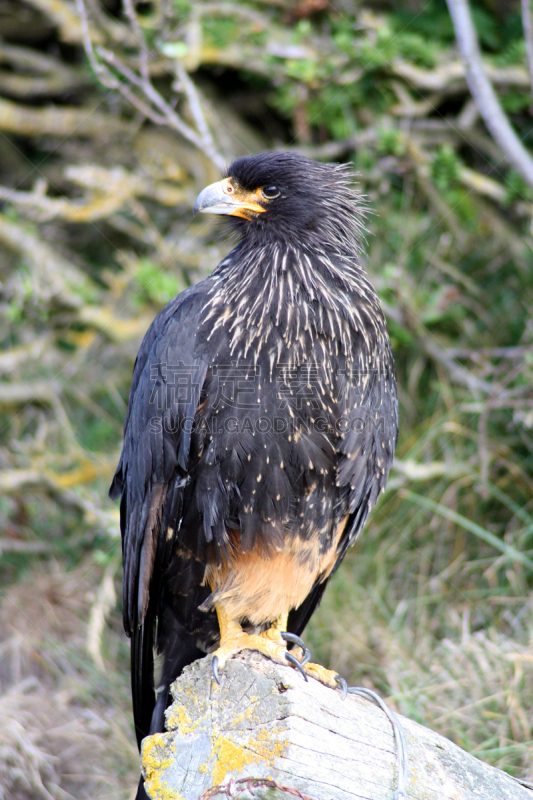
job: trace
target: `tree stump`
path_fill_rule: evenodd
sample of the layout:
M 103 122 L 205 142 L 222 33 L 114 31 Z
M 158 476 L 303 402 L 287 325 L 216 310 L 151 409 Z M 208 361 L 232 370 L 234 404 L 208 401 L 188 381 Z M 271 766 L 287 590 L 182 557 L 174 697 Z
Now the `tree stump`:
M 219 687 L 212 678 L 210 656 L 189 666 L 171 688 L 174 700 L 166 715 L 168 731 L 144 738 L 142 750 L 142 768 L 148 795 L 154 800 L 199 800 L 200 795 L 281 800 L 293 797 L 317 800 L 392 800 L 398 779 L 395 741 L 390 721 L 375 704 L 351 694 L 343 702 L 341 694 L 311 679 L 307 682 L 292 667 L 277 665 L 257 653 L 247 653 L 230 660 L 221 671 Z M 533 800 L 533 791 L 505 773 L 482 762 L 438 734 L 402 716 L 409 756 L 408 799 L 418 800 Z M 249 778 L 249 785 L 236 781 Z

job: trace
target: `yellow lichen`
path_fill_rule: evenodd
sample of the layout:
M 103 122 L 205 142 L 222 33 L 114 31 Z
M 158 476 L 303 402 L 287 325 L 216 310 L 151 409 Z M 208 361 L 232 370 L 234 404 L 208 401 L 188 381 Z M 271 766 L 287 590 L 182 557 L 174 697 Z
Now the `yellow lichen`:
M 155 770 L 159 770 L 167 768 L 172 762 L 172 757 L 167 755 L 166 757 L 163 756 L 167 742 L 168 734 L 158 733 L 147 737 L 143 740 L 142 749 L 142 762 L 147 774 Z
M 167 783 L 162 781 L 157 777 L 149 781 L 145 781 L 144 787 L 151 800 L 185 800 L 185 798 L 178 792 L 168 787 Z
M 177 729 L 181 735 L 190 733 L 199 725 L 199 720 L 193 721 L 186 707 L 182 705 L 178 706 L 174 705 L 171 712 L 167 717 L 167 727 L 172 730 Z
M 240 772 L 244 766 L 252 763 L 257 760 L 255 754 L 245 746 L 236 744 L 230 740 L 222 736 L 216 736 L 213 740 L 213 747 L 211 756 L 216 759 L 212 769 L 212 775 L 214 786 L 223 783 L 227 772 Z
M 144 739 L 142 747 L 142 765 L 146 776 L 145 783 L 145 789 L 151 800 L 185 800 L 178 792 L 170 788 L 161 777 L 161 773 L 173 763 L 173 756 L 174 746 L 168 742 L 168 734 L 157 733 Z
M 228 774 L 242 775 L 245 768 L 252 764 L 260 764 L 273 768 L 278 758 L 284 755 L 289 745 L 289 741 L 276 738 L 276 732 L 267 728 L 261 728 L 253 732 L 242 731 L 242 741 L 238 742 L 219 731 L 211 734 L 212 749 L 208 760 L 197 768 L 200 773 L 210 773 L 214 785 L 223 784 Z M 164 771 L 172 764 L 174 745 L 170 740 L 169 734 L 156 734 L 145 739 L 143 743 L 142 758 L 143 769 L 146 776 L 145 785 L 146 790 L 152 800 L 183 800 L 180 794 L 170 788 L 163 778 Z M 167 720 L 168 727 L 177 729 L 180 735 L 189 734 L 202 724 L 202 714 L 194 714 L 195 720 L 186 706 L 175 704 Z M 253 716 L 253 704 L 245 712 L 236 716 L 232 723 L 237 723 Z M 259 698 L 249 698 L 255 702 Z
M 212 740 L 212 751 L 210 757 L 214 762 L 212 768 L 212 778 L 214 786 L 223 783 L 228 772 L 240 773 L 245 766 L 254 763 L 265 763 L 273 767 L 276 759 L 284 754 L 288 745 L 288 740 L 281 741 L 273 738 L 271 732 L 266 729 L 261 729 L 255 738 L 251 736 L 245 743 L 241 744 L 235 742 L 222 735 L 213 735 Z

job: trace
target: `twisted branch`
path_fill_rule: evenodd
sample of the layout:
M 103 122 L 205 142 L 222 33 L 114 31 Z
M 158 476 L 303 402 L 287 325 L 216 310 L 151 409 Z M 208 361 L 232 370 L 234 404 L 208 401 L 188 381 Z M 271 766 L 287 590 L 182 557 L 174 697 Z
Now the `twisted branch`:
M 150 53 L 136 13 L 131 0 L 125 0 L 125 12 L 139 46 L 139 75 L 126 65 L 112 52 L 101 46 L 93 47 L 84 0 L 75 0 L 82 26 L 84 48 L 91 65 L 101 83 L 108 89 L 120 92 L 126 100 L 146 118 L 159 125 L 165 125 L 175 130 L 207 156 L 220 172 L 225 168 L 225 160 L 217 149 L 204 116 L 197 91 L 192 81 L 182 68 L 178 68 L 181 89 L 186 98 L 196 125 L 196 129 L 187 124 L 155 88 L 150 79 L 149 61 Z
M 454 26 L 457 42 L 464 65 L 467 81 L 471 92 L 487 127 L 504 154 L 505 158 L 517 171 L 529 186 L 533 188 L 533 161 L 530 155 L 519 139 L 502 109 L 492 86 L 484 71 L 477 37 L 467 0 L 446 0 Z

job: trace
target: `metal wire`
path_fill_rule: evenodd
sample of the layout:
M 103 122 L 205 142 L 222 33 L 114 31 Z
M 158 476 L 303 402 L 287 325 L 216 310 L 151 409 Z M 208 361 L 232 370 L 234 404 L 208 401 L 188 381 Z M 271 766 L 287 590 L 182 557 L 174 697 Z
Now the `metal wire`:
M 362 687 L 348 687 L 348 693 L 361 696 L 376 703 L 387 716 L 392 726 L 395 738 L 396 744 L 398 763 L 398 787 L 393 796 L 393 800 L 406 800 L 407 796 L 406 790 L 406 786 L 408 771 L 408 757 L 407 744 L 403 728 L 397 716 L 385 703 L 382 699 L 375 691 Z

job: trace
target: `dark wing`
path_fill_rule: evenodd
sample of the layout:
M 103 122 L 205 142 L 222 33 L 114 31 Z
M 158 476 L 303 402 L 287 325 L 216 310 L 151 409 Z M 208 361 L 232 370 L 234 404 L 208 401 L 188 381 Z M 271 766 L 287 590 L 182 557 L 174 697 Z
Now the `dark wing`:
M 388 339 L 385 333 L 382 353 L 378 359 L 360 359 L 366 366 L 353 368 L 341 363 L 338 370 L 339 424 L 340 435 L 337 444 L 337 484 L 339 491 L 339 505 L 343 514 L 347 512 L 347 521 L 338 547 L 336 562 L 331 575 L 336 571 L 350 546 L 355 541 L 380 493 L 384 490 L 394 455 L 398 431 L 398 411 L 394 363 Z M 317 582 L 302 605 L 289 614 L 288 630 L 300 635 L 319 604 L 329 579 Z
M 195 632 L 189 630 L 169 611 L 168 619 L 160 613 L 165 606 L 165 575 L 175 549 L 176 532 L 188 486 L 190 464 L 199 445 L 194 440 L 193 426 L 207 369 L 206 364 L 196 354 L 196 332 L 207 292 L 207 281 L 180 294 L 155 318 L 142 343 L 134 368 L 131 394 L 125 424 L 122 454 L 109 494 L 115 499 L 121 496 L 121 524 L 123 559 L 123 615 L 125 630 L 132 637 L 131 654 L 132 688 L 135 724 L 139 743 L 150 730 L 156 698 L 154 691 L 159 688 L 157 716 L 162 720 L 170 682 L 184 666 L 204 654 L 198 649 Z M 205 598 L 206 590 L 200 585 L 203 577 L 195 560 L 185 555 L 183 560 L 173 558 L 173 580 L 178 583 L 184 606 L 198 607 Z M 158 664 L 154 651 L 164 635 L 172 644 L 172 653 L 167 653 L 164 664 Z
M 348 504 L 349 516 L 343 539 L 340 543 L 337 568 L 347 549 L 355 540 L 362 528 L 371 509 L 386 485 L 397 441 L 398 429 L 398 409 L 394 363 L 387 335 L 381 354 L 363 368 L 353 368 L 346 371 L 346 386 L 343 416 L 345 420 L 339 448 L 340 457 L 337 468 L 337 483 Z

